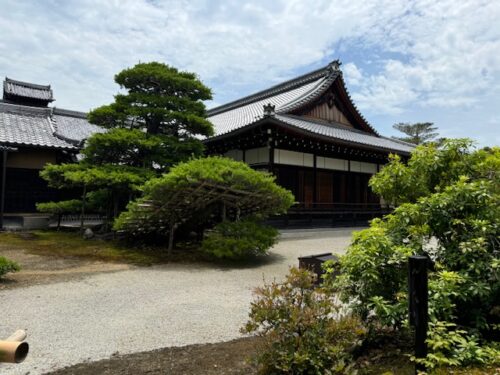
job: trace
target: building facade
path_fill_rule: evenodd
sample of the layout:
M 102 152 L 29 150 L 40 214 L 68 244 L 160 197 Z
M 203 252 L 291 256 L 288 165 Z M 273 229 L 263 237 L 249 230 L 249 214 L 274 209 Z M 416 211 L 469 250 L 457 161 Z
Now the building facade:
M 0 185 L 0 205 L 4 213 L 23 213 L 36 212 L 35 203 L 65 199 L 60 191 L 49 188 L 44 180 L 40 178 L 39 173 L 47 163 L 57 163 L 74 161 L 81 148 L 83 141 L 92 134 L 104 130 L 87 122 L 85 113 L 56 108 L 49 105 L 54 101 L 53 92 L 50 86 L 40 85 L 18 81 L 6 78 L 3 84 L 3 98 L 0 102 Z
M 292 211 L 299 212 L 326 212 L 379 211 L 381 207 L 380 198 L 373 194 L 368 184 L 369 178 L 386 163 L 390 153 L 399 154 L 404 158 L 408 157 L 413 148 L 410 144 L 381 136 L 360 113 L 352 101 L 345 86 L 339 62 L 335 61 L 325 67 L 249 96 L 208 111 L 208 119 L 213 123 L 216 135 L 205 141 L 208 153 L 228 156 L 236 160 L 244 161 L 255 168 L 269 171 L 275 175 L 279 184 L 293 192 L 297 202 Z

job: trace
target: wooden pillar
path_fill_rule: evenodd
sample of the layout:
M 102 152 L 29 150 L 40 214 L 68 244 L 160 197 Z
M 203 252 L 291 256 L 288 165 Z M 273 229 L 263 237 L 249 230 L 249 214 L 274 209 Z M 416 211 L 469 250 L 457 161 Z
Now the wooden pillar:
M 269 151 L 269 172 L 274 174 L 274 141 L 273 137 L 272 130 L 270 127 L 268 130 L 267 128 L 268 138 L 267 144 Z
M 2 155 L 3 156 L 2 161 L 2 168 L 1 173 L 2 179 L 1 178 L 0 200 L 0 230 L 2 230 L 4 225 L 4 221 L 5 201 L 6 177 L 7 157 L 7 150 L 3 150 Z
M 317 182 L 317 159 L 316 154 L 313 154 L 313 208 L 315 207 L 317 208 L 318 197 L 317 190 L 318 189 Z

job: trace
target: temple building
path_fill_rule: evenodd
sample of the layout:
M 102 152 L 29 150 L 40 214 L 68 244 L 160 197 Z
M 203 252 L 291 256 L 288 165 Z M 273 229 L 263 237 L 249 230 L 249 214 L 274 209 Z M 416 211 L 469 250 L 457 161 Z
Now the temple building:
M 382 202 L 370 189 L 368 181 L 387 161 L 390 153 L 400 154 L 406 160 L 414 146 L 397 140 L 381 136 L 360 113 L 349 96 L 338 61 L 334 61 L 325 67 L 208 111 L 208 119 L 214 125 L 215 135 L 204 140 L 207 155 L 222 155 L 245 162 L 254 168 L 271 172 L 275 175 L 278 183 L 294 193 L 297 204 L 290 210 L 287 220 L 295 214 L 300 218 L 308 215 L 310 223 L 312 215 L 323 215 L 333 220 L 337 217 L 360 216 L 370 217 L 383 212 Z M 88 122 L 85 113 L 61 109 L 50 105 L 55 100 L 51 87 L 18 81 L 6 78 L 3 84 L 3 99 L 0 104 L 0 212 L 30 213 L 36 211 L 35 203 L 66 199 L 61 191 L 49 188 L 38 172 L 48 163 L 75 162 L 85 139 L 103 129 Z
M 386 163 L 390 153 L 399 154 L 404 158 L 408 157 L 414 146 L 410 144 L 382 136 L 370 125 L 355 106 L 346 88 L 339 62 L 335 61 L 327 66 L 257 93 L 209 110 L 208 117 L 215 129 L 215 136 L 205 140 L 208 154 L 224 155 L 247 163 L 255 168 L 270 171 L 275 175 L 279 184 L 294 192 L 297 203 L 290 213 L 322 213 L 365 214 L 370 217 L 381 209 L 381 199 L 373 194 L 368 184 L 369 178 Z
M 73 161 L 81 148 L 83 141 L 96 131 L 101 133 L 102 129 L 87 122 L 85 113 L 67 110 L 49 106 L 54 100 L 53 92 L 50 86 L 40 85 L 18 81 L 6 77 L 3 86 L 3 100 L 0 100 L 0 189 L 0 211 L 8 213 L 15 212 L 19 213 L 36 212 L 36 202 L 42 202 L 58 200 L 62 198 L 59 191 L 48 187 L 46 182 L 39 175 L 39 171 L 48 163 L 56 163 Z

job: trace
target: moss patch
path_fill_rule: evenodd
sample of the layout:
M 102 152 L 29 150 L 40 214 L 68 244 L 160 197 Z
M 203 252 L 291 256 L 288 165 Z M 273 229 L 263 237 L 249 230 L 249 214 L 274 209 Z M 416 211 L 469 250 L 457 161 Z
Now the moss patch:
M 134 246 L 115 240 L 107 241 L 99 239 L 93 239 L 87 240 L 83 239 L 79 233 L 71 232 L 41 231 L 33 232 L 7 233 L 0 233 L 0 242 L 3 248 L 8 248 L 12 250 L 19 249 L 32 254 L 54 256 L 77 257 L 108 262 L 122 262 L 140 265 L 149 265 L 177 261 L 188 261 L 196 259 L 196 253 L 187 249 L 175 252 L 170 256 L 168 256 L 165 248 L 157 247 L 142 247 Z

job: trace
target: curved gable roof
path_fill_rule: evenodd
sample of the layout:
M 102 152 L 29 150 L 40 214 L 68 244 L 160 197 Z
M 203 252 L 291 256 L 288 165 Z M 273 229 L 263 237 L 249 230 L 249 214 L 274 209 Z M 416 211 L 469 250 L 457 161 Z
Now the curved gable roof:
M 340 70 L 338 61 L 334 61 L 325 67 L 254 94 L 212 109 L 207 112 L 209 121 L 214 125 L 215 134 L 213 138 L 221 138 L 256 123 L 265 117 L 263 108 L 266 104 L 274 107 L 275 114 L 273 118 L 289 126 L 328 138 L 362 144 L 386 150 L 407 153 L 411 151 L 412 145 L 393 140 L 380 136 L 359 111 L 353 102 L 348 92 Z M 358 129 L 349 129 L 341 124 L 324 122 L 309 118 L 296 116 L 299 111 L 308 106 L 312 106 L 330 90 L 335 92 L 344 105 L 346 111 L 354 121 L 355 125 Z M 210 138 L 206 141 L 210 142 Z

